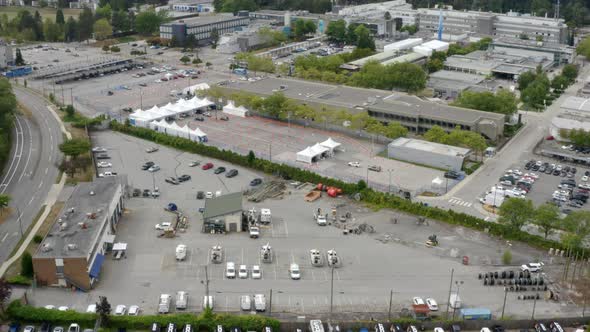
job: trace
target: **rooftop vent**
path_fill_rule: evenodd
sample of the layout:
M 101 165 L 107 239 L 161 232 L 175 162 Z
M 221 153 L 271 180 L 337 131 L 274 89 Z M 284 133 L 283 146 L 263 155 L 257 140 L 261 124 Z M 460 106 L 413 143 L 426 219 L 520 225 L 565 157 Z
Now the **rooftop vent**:
M 52 250 L 52 249 L 51 245 L 50 245 L 46 243 L 41 246 L 41 251 L 44 252 L 48 252 Z
M 89 194 L 90 196 L 94 196 L 95 194 L 95 192 L 94 191 L 90 191 Z
M 68 244 L 67 247 L 68 250 L 75 250 L 79 247 L 75 244 Z

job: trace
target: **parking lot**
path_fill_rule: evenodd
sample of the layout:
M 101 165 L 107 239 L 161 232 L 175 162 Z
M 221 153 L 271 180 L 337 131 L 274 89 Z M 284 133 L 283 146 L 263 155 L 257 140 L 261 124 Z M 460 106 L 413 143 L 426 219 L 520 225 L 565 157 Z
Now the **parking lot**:
M 370 186 L 379 190 L 397 192 L 401 189 L 414 193 L 431 190 L 431 181 L 437 177 L 443 179 L 444 172 L 430 168 L 409 164 L 377 155 L 387 148 L 384 144 L 355 138 L 338 133 L 291 124 L 258 117 L 249 117 L 243 118 L 229 115 L 229 121 L 218 120 L 222 113 L 217 115 L 213 113 L 210 117 L 203 117 L 204 121 L 197 121 L 191 118 L 177 121 L 180 125 L 188 123 L 191 128 L 197 127 L 207 133 L 208 144 L 240 153 L 246 155 L 251 149 L 259 157 L 305 169 L 327 176 L 336 178 L 351 182 L 366 181 Z M 330 137 L 343 145 L 334 155 L 311 164 L 296 161 L 296 154 L 307 147 L 324 141 Z M 368 171 L 370 165 L 381 166 L 381 172 Z M 360 162 L 360 167 L 348 167 L 347 163 L 352 162 Z M 448 188 L 452 188 L 458 181 L 449 179 Z
M 210 281 L 209 287 L 215 301 L 214 311 L 239 311 L 239 296 L 246 294 L 263 293 L 269 298 L 272 289 L 272 311 L 296 314 L 315 314 L 329 312 L 331 271 L 328 267 L 311 267 L 309 249 L 329 250 L 334 248 L 341 256 L 342 266 L 334 270 L 334 311 L 356 313 L 387 312 L 389 304 L 389 291 L 393 291 L 393 312 L 410 307 L 410 299 L 415 296 L 434 297 L 444 309 L 452 270 L 455 280 L 460 280 L 462 301 L 466 307 L 487 307 L 497 314 L 501 309 L 504 294 L 501 288 L 484 287 L 476 275 L 482 271 L 497 270 L 505 244 L 480 233 L 431 221 L 419 225 L 415 217 L 384 211 L 375 212 L 344 198 L 323 198 L 313 203 L 306 203 L 302 196 L 311 189 L 309 185 L 301 189 L 289 186 L 282 199 L 267 200 L 256 204 L 244 201 L 243 208 L 271 208 L 273 219 L 271 226 L 263 227 L 260 239 L 250 239 L 246 233 L 206 234 L 201 232 L 202 221 L 198 210 L 205 202 L 195 198 L 197 190 L 227 193 L 248 188 L 250 180 L 263 175 L 237 167 L 239 175 L 231 179 L 188 165 L 192 161 L 210 162 L 230 169 L 231 165 L 162 147 L 156 152 L 148 154 L 144 151 L 154 144 L 112 132 L 93 133 L 93 144 L 107 148 L 112 167 L 104 169 L 126 175 L 129 185 L 134 188 L 150 189 L 157 185 L 162 195 L 158 198 L 132 198 L 127 201 L 123 221 L 119 224 L 116 242 L 129 243 L 126 257 L 121 260 L 106 259 L 96 290 L 86 294 L 53 289 L 37 289 L 30 299 L 34 305 L 66 305 L 82 311 L 100 295 L 106 295 L 112 304 L 139 305 L 145 313 L 155 313 L 159 294 L 184 290 L 190 294 L 188 311 L 200 311 L 206 270 Z M 316 225 L 312 217 L 316 208 L 328 211 L 334 206 L 353 215 L 348 227 L 365 223 L 373 228 L 375 232 L 344 236 L 342 229 L 333 225 L 322 227 Z M 224 275 L 224 264 L 218 265 L 209 262 L 208 253 L 213 245 L 223 245 L 226 261 L 247 265 L 249 269 L 255 264 L 261 264 L 262 280 L 245 279 L 227 280 Z M 162 208 L 173 201 L 188 218 L 189 226 L 185 233 L 178 233 L 176 238 L 158 238 L 155 224 L 173 220 L 174 216 Z M 553 316 L 557 313 L 572 313 L 573 307 L 560 303 L 540 301 L 536 305 L 536 317 Z M 512 316 L 530 317 L 533 303 L 518 301 L 515 293 L 509 293 L 507 307 Z M 518 266 L 544 254 L 527 247 L 512 244 L 513 263 Z M 275 258 L 271 264 L 259 263 L 259 247 L 268 243 L 274 248 Z M 175 247 L 182 243 L 189 247 L 186 261 L 176 262 L 174 255 Z M 165 177 L 191 174 L 191 181 L 175 185 L 164 183 Z M 302 274 L 301 280 L 291 280 L 287 269 L 292 262 L 299 263 Z M 140 165 L 149 159 L 161 167 L 160 171 L 152 173 L 140 170 Z M 433 248 L 426 247 L 424 243 L 432 233 L 437 235 L 440 245 Z M 469 256 L 470 265 L 461 265 L 462 256 Z M 559 271 L 547 261 L 547 273 Z

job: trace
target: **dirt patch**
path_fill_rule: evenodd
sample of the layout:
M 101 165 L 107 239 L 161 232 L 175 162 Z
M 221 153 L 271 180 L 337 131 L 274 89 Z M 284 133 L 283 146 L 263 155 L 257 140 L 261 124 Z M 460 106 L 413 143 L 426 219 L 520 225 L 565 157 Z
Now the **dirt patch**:
M 17 106 L 19 112 L 26 116 L 29 119 L 33 117 L 32 113 L 28 108 L 23 105 L 19 103 Z
M 12 215 L 13 211 L 14 210 L 10 207 L 9 207 L 2 209 L 2 211 L 0 213 L 0 224 L 2 224 Z

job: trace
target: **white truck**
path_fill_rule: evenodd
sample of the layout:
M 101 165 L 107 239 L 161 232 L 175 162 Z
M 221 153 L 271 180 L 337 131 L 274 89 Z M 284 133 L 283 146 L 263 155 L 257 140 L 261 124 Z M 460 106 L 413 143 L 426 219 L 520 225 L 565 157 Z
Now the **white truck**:
M 159 300 L 158 309 L 158 313 L 162 314 L 166 314 L 170 312 L 170 305 L 172 296 L 169 294 L 161 294 Z
M 458 294 L 456 293 L 451 293 L 449 300 L 449 304 L 451 308 L 456 309 L 460 309 L 462 305 L 461 300 Z
M 176 297 L 176 309 L 180 310 L 184 310 L 187 308 L 188 304 L 188 293 L 184 291 L 178 291 Z
M 265 295 L 263 294 L 255 294 L 254 297 L 254 302 L 255 310 L 259 312 L 264 312 L 266 309 L 266 304 Z
M 183 244 L 179 244 L 176 248 L 175 254 L 177 262 L 178 261 L 182 261 L 186 258 L 187 250 L 187 246 Z
M 264 208 L 260 210 L 260 223 L 265 224 L 270 224 L 272 220 L 271 210 L 266 208 Z

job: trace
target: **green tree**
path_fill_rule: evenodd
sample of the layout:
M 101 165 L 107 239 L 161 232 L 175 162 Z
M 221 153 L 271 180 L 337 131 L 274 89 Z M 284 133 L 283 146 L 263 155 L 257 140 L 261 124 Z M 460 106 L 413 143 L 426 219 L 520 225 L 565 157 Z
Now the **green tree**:
M 253 151 L 251 150 L 250 150 L 247 157 L 247 161 L 248 165 L 252 166 L 254 163 L 256 159 L 256 157 Z
M 180 60 L 184 65 L 185 65 L 191 61 L 191 59 L 187 56 L 185 55 L 181 57 Z
M 104 296 L 99 296 L 99 300 L 96 304 L 96 312 L 99 316 L 100 320 L 100 325 L 103 326 L 107 326 L 109 322 L 110 318 L 111 310 L 111 306 L 106 297 Z
M 528 87 L 536 78 L 536 74 L 532 71 L 528 71 L 526 72 L 521 74 L 518 79 L 518 87 L 520 91 L 522 91 Z
M 369 29 L 363 25 L 359 25 L 354 31 L 357 38 L 356 42 L 356 46 L 359 48 L 364 49 L 370 49 L 374 51 L 375 49 L 375 43 L 373 38 Z
M 135 18 L 135 30 L 139 33 L 146 35 L 150 35 L 156 33 L 159 29 L 160 25 L 168 20 L 168 12 L 164 10 L 160 10 L 157 14 L 154 9 L 149 9 L 138 14 Z
M 0 278 L 0 312 L 5 312 L 5 304 L 10 298 L 12 294 L 12 287 L 4 278 Z
M 578 75 L 578 69 L 576 65 L 571 64 L 567 64 L 563 67 L 562 71 L 561 75 L 562 75 L 567 78 L 569 82 L 573 83 L 576 79 Z
M 284 110 L 288 107 L 286 107 L 289 101 L 284 95 L 283 93 L 279 92 L 275 92 L 270 96 L 266 98 L 262 101 L 262 109 L 265 114 L 272 116 L 276 118 L 281 118 L 284 114 Z
M 503 254 L 502 257 L 502 263 L 505 265 L 510 265 L 512 261 L 512 254 L 510 250 L 508 249 L 506 249 Z
M 495 93 L 487 91 L 481 92 L 464 91 L 460 94 L 459 98 L 455 101 L 454 105 L 462 107 L 475 109 L 488 112 L 500 113 L 502 114 L 509 115 L 514 114 L 517 110 L 517 106 L 518 102 L 516 96 L 511 92 L 507 90 L 500 90 Z
M 406 26 L 402 26 L 400 30 L 402 32 L 406 31 L 411 35 L 415 34 L 418 30 L 418 29 L 417 25 L 404 25 Z
M 7 208 L 11 200 L 11 196 L 10 196 L 6 194 L 0 194 L 0 214 Z
M 587 37 L 585 38 L 579 42 L 576 48 L 577 53 L 584 56 L 585 58 L 590 60 L 590 37 Z
M 21 50 L 18 47 L 16 50 L 15 64 L 18 66 L 21 66 L 25 64 L 25 62 L 22 56 Z
M 70 16 L 66 22 L 65 26 L 64 27 L 64 41 L 69 42 L 71 42 L 77 39 L 78 31 L 78 24 L 76 20 L 72 17 Z
M 65 141 L 59 145 L 59 149 L 67 156 L 69 156 L 75 159 L 82 154 L 87 153 L 90 149 L 91 145 L 89 141 L 84 139 L 78 139 L 70 139 Z
M 543 16 L 551 10 L 552 6 L 551 2 L 548 0 L 532 0 L 531 3 L 531 10 L 530 12 L 537 16 Z
M 219 31 L 216 29 L 218 28 L 213 28 L 210 33 L 210 37 L 212 44 L 212 48 L 215 49 L 216 49 L 220 38 Z
M 83 11 L 79 14 L 78 23 L 78 40 L 83 41 L 88 39 L 92 36 L 93 30 L 94 18 L 92 12 L 88 7 L 84 7 Z
M 545 203 L 538 207 L 535 212 L 534 216 L 535 220 L 535 224 L 543 231 L 545 240 L 551 232 L 558 227 L 560 223 L 559 213 L 560 215 L 559 208 L 555 204 L 549 203 Z
M 105 45 L 102 46 L 102 51 L 104 51 L 105 53 L 109 53 L 107 52 L 111 49 L 110 48 L 109 46 L 105 44 Z
M 123 11 L 119 10 L 120 11 L 114 11 L 112 14 L 111 19 L 111 23 L 113 31 L 119 32 L 123 31 L 127 31 L 131 29 L 130 20 L 129 15 Z
M 63 36 L 60 25 L 57 24 L 48 18 L 46 18 L 43 27 L 45 38 L 47 41 L 56 42 L 60 40 Z
M 110 52 L 115 53 L 116 53 L 120 52 L 120 48 L 118 46 L 114 45 L 110 47 Z
M 329 40 L 336 43 L 345 43 L 346 39 L 346 22 L 342 19 L 335 21 L 331 21 L 328 25 L 326 29 L 326 36 L 327 34 Z
M 521 91 L 521 99 L 527 106 L 538 109 L 544 107 L 548 92 L 549 86 L 540 81 L 536 80 L 527 87 L 527 88 Z
M 349 23 L 347 27 L 346 40 L 346 44 L 352 45 L 356 45 L 358 41 L 357 34 L 356 36 L 355 30 L 358 26 L 358 24 L 356 23 Z
M 409 130 L 398 122 L 389 122 L 385 129 L 385 136 L 389 138 L 394 139 L 407 136 Z
M 27 251 L 25 251 L 22 256 L 21 259 L 21 275 L 28 278 L 32 278 L 34 274 L 32 258 L 31 254 Z
M 96 40 L 102 40 L 111 37 L 113 32 L 112 27 L 106 18 L 101 18 L 95 22 L 93 28 Z
M 520 198 L 506 198 L 500 207 L 499 212 L 499 221 L 504 224 L 512 226 L 515 230 L 520 230 L 524 224 L 528 222 L 532 216 L 534 212 L 534 208 L 531 200 L 528 200 Z
M 110 4 L 108 2 L 106 5 L 102 7 L 98 7 L 95 11 L 95 20 L 99 20 L 104 18 L 106 19 L 110 19 L 112 15 L 112 9 Z
M 61 8 L 58 8 L 56 12 L 55 23 L 60 25 L 64 25 L 65 24 L 65 20 L 63 12 Z
M 441 143 L 443 144 L 446 143 L 448 135 L 446 131 L 441 127 L 437 125 L 434 125 L 423 135 L 424 139 L 425 139 L 432 142 Z
M 188 47 L 192 53 L 193 49 L 194 50 L 195 45 L 197 45 L 197 42 L 194 34 L 188 34 L 185 43 L 185 47 Z

